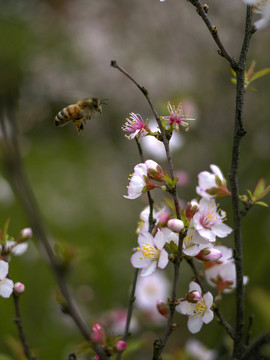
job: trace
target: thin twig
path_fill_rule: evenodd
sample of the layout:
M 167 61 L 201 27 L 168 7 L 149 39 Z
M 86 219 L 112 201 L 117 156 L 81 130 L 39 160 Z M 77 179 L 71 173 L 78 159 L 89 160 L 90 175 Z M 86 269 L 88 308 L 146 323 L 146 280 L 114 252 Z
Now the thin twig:
M 241 360 L 247 360 L 262 359 L 261 355 L 260 357 L 261 348 L 265 345 L 270 344 L 270 330 L 268 330 L 262 334 L 255 339 L 252 343 L 246 350 L 242 355 Z
M 21 316 L 20 308 L 19 303 L 19 296 L 13 293 L 13 295 L 15 310 L 16 317 L 12 320 L 16 323 L 18 330 L 19 336 L 23 347 L 24 353 L 27 359 L 30 360 L 35 360 L 37 356 L 33 356 L 31 353 L 26 337 L 22 323 Z
M 235 58 L 230 55 L 225 48 L 219 36 L 217 27 L 213 25 L 202 4 L 200 0 L 188 0 L 190 3 L 196 7 L 198 14 L 199 14 L 209 30 L 211 34 L 219 49 L 218 53 L 228 61 L 233 69 L 236 71 L 238 67 L 238 63 L 236 62 Z
M 251 332 L 253 324 L 254 316 L 255 315 L 250 315 L 249 318 L 248 328 L 246 338 L 245 344 L 248 346 L 250 344 Z
M 11 109 L 9 116 L 9 126 L 7 126 L 6 121 L 0 112 L 0 121 L 3 134 L 2 153 L 3 151 L 3 162 L 12 186 L 15 192 L 20 200 L 35 235 L 42 245 L 44 249 L 53 270 L 63 297 L 65 300 L 65 311 L 71 316 L 84 338 L 91 343 L 92 347 L 102 360 L 109 359 L 103 348 L 98 345 L 91 342 L 89 329 L 82 319 L 78 312 L 73 299 L 68 288 L 63 270 L 51 247 L 42 217 L 32 189 L 24 172 L 18 143 L 16 126 Z

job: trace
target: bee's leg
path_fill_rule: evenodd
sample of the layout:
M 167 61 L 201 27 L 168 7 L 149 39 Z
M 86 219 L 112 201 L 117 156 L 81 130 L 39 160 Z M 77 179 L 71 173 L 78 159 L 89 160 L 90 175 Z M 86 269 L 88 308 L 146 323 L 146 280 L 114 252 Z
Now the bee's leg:
M 81 121 L 80 120 L 76 120 L 72 122 L 74 123 L 74 124 L 77 129 L 79 136 L 82 132 L 83 134 L 84 128 L 84 127 Z

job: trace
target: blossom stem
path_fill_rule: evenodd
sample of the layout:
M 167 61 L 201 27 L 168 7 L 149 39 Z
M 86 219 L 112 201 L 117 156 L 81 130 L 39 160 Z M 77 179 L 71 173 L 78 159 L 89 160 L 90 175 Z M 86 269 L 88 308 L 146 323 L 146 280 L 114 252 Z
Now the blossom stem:
M 16 324 L 18 329 L 19 336 L 23 347 L 24 353 L 27 359 L 30 360 L 34 360 L 37 358 L 34 356 L 32 356 L 26 337 L 22 323 L 21 316 L 20 308 L 19 303 L 19 296 L 13 293 L 13 296 L 15 308 L 15 312 L 16 316 L 13 320 Z

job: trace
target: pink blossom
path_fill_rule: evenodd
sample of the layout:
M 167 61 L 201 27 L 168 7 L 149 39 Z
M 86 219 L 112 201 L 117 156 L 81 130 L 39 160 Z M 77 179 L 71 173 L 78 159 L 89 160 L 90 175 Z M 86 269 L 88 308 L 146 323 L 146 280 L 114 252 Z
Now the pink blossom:
M 178 131 L 179 130 L 179 126 L 182 126 L 186 128 L 187 131 L 189 127 L 189 126 L 186 120 L 196 120 L 192 118 L 188 118 L 187 115 L 184 114 L 183 107 L 181 103 L 180 102 L 176 109 L 175 106 L 172 106 L 169 101 L 167 107 L 168 108 L 169 116 L 162 116 L 162 120 L 163 120 L 169 123 L 172 128 Z
M 127 118 L 125 124 L 122 128 L 122 130 L 126 132 L 130 132 L 130 135 L 125 135 L 129 139 L 134 139 L 137 135 L 137 137 L 142 136 L 146 136 L 150 131 L 149 127 L 148 126 L 144 121 L 141 115 L 140 114 L 136 114 L 132 112 L 131 114 L 130 112 L 130 118 Z

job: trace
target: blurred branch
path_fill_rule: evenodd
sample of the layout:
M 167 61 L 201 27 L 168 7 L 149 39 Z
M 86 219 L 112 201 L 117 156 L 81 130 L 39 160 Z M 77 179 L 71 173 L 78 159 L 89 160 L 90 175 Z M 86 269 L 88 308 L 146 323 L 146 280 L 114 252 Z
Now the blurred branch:
M 262 334 L 255 339 L 252 344 L 248 347 L 241 357 L 241 360 L 251 360 L 262 359 L 261 355 L 260 357 L 260 352 L 261 348 L 265 345 L 270 344 L 270 330 L 268 330 Z
M 188 0 L 192 5 L 196 7 L 198 14 L 199 14 L 209 30 L 211 34 L 219 49 L 218 53 L 228 61 L 233 69 L 236 71 L 238 67 L 238 63 L 236 61 L 234 57 L 230 56 L 226 49 L 225 48 L 219 36 L 217 27 L 212 24 L 210 19 L 208 15 L 207 16 L 208 7 L 206 8 L 207 5 L 202 5 L 201 1 L 199 0 Z
M 173 318 L 175 310 L 176 302 L 176 291 L 178 286 L 180 266 L 182 258 L 181 259 L 184 234 L 179 233 L 179 241 L 178 250 L 176 258 L 174 262 L 174 273 L 172 295 L 170 301 L 169 313 L 167 323 L 162 339 L 158 339 L 154 342 L 154 346 L 153 359 L 156 360 L 160 359 L 163 350 L 173 329 Z M 154 115 L 160 130 L 162 137 L 162 139 L 165 149 L 169 167 L 169 171 L 172 181 L 174 178 L 174 172 L 172 159 L 169 147 L 169 140 L 166 135 L 165 130 L 162 125 L 160 118 L 158 114 L 154 108 L 147 89 L 139 84 L 128 72 L 118 65 L 116 60 L 111 61 L 111 66 L 117 69 L 132 81 L 139 89 L 145 97 Z M 175 207 L 177 219 L 181 219 L 178 197 L 175 185 L 171 192 L 173 199 Z
M 236 72 L 236 77 L 237 81 L 236 88 L 236 100 L 235 115 L 234 130 L 233 145 L 231 167 L 230 178 L 232 197 L 232 203 L 234 223 L 234 245 L 235 243 L 234 255 L 236 270 L 236 335 L 234 345 L 233 358 L 240 358 L 242 350 L 242 340 L 244 324 L 244 295 L 243 272 L 243 259 L 242 236 L 242 218 L 240 209 L 238 177 L 239 167 L 239 162 L 241 143 L 243 138 L 246 133 L 243 126 L 243 111 L 245 87 L 245 73 L 248 51 L 251 38 L 254 31 L 252 24 L 252 7 L 247 5 L 245 32 L 245 34 Z
M 61 293 L 65 300 L 65 312 L 69 314 L 74 321 L 84 338 L 91 343 L 92 347 L 102 360 L 109 359 L 103 348 L 91 342 L 90 333 L 87 326 L 83 321 L 79 313 L 78 312 L 67 285 L 64 272 L 60 262 L 59 262 L 52 249 L 40 211 L 30 184 L 24 172 L 21 157 L 18 141 L 18 133 L 13 115 L 13 108 L 12 104 L 9 104 L 8 109 L 8 113 L 4 116 L 2 107 L 0 110 L 0 121 L 3 137 L 1 141 L 2 158 L 5 169 L 12 186 L 20 201 L 35 235 L 42 245 L 56 277 Z
M 36 358 L 36 356 L 32 356 L 30 349 L 27 342 L 25 333 L 23 328 L 19 303 L 19 296 L 17 296 L 13 291 L 13 296 L 15 308 L 16 317 L 12 320 L 16 323 L 18 330 L 20 339 L 23 347 L 24 353 L 27 359 L 30 360 L 35 360 Z

